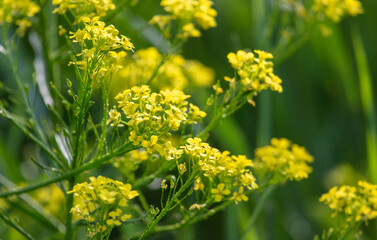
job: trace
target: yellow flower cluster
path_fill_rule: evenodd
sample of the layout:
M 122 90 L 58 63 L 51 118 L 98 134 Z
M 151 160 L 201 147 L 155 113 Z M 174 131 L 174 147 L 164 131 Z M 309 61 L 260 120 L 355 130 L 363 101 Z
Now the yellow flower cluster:
M 74 39 L 74 42 L 79 42 L 84 47 L 86 39 L 92 43 L 93 47 L 96 51 L 107 51 L 114 50 L 119 48 L 123 48 L 127 50 L 133 50 L 134 46 L 130 41 L 130 39 L 123 35 L 118 36 L 119 32 L 113 25 L 105 26 L 105 22 L 99 21 L 99 17 L 95 17 L 91 18 L 85 16 L 82 20 L 85 26 L 81 31 L 81 29 L 77 30 L 78 31 L 74 33 L 69 37 Z
M 353 186 L 345 185 L 338 187 L 334 187 L 330 189 L 328 193 L 323 194 L 320 199 L 320 202 L 324 202 L 330 209 L 334 210 L 333 217 L 339 213 L 343 213 L 347 218 L 348 222 L 368 221 L 373 219 L 377 217 L 377 186 L 369 183 L 365 181 L 359 181 L 357 187 Z
M 99 176 L 97 178 L 93 177 L 90 177 L 90 183 L 86 182 L 80 183 L 75 185 L 72 191 L 67 193 L 74 193 L 74 207 L 70 210 L 73 214 L 88 222 L 89 226 L 89 233 L 90 237 L 106 234 L 115 226 L 119 226 L 132 216 L 124 213 L 119 207 L 123 207 L 127 206 L 127 201 L 139 195 L 138 192 L 130 189 L 132 188 L 130 184 L 123 184 L 122 182 Z
M 60 5 L 54 9 L 53 13 L 64 14 L 69 10 L 75 18 L 75 23 L 79 23 L 83 17 L 87 17 L 104 16 L 106 15 L 107 11 L 115 9 L 115 4 L 110 0 L 54 0 L 51 2 L 55 5 Z
M 182 147 L 186 153 L 200 169 L 203 176 L 196 179 L 194 189 L 197 190 L 205 190 L 205 186 L 215 186 L 215 188 L 210 187 L 210 191 L 215 200 L 219 202 L 233 191 L 233 196 L 229 199 L 237 201 L 247 201 L 247 197 L 244 194 L 244 187 L 250 189 L 254 189 L 258 187 L 256 180 L 249 168 L 253 166 L 253 162 L 244 155 L 237 155 L 239 156 L 232 155 L 227 151 L 222 152 L 215 148 L 209 146 L 209 144 L 204 142 L 199 138 L 189 138 L 186 145 Z M 203 184 L 206 179 L 210 184 Z
M 287 179 L 299 181 L 307 177 L 311 173 L 312 169 L 308 164 L 313 162 L 313 157 L 307 152 L 305 148 L 292 143 L 288 140 L 283 138 L 281 139 L 273 138 L 271 141 L 271 145 L 266 146 L 255 150 L 255 164 L 254 168 L 264 174 L 271 172 L 277 181 L 283 181 Z
M 357 0 L 315 0 L 313 7 L 313 10 L 318 13 L 320 18 L 322 18 L 326 17 L 330 19 L 334 22 L 338 22 L 344 17 L 347 15 L 354 16 L 363 13 L 363 9 L 361 4 L 362 3 Z
M 206 87 L 211 86 L 214 80 L 214 71 L 195 60 L 186 60 L 182 57 L 178 55 L 171 55 L 160 68 L 156 76 L 152 82 L 150 82 L 151 86 L 160 89 L 177 89 L 182 90 L 189 86 L 189 85 L 194 86 Z M 138 50 L 135 54 L 124 63 L 124 68 L 120 70 L 116 78 L 117 80 L 122 82 L 122 86 L 126 84 L 128 88 L 148 82 L 155 70 L 162 61 L 163 57 L 156 48 L 150 46 L 150 48 Z
M 27 28 L 29 28 L 32 24 L 30 18 L 32 17 L 40 11 L 40 7 L 37 4 L 30 0 L 0 0 L 0 24 L 9 23 L 15 23 L 18 27 L 17 31 L 19 32 L 22 37 L 25 33 Z
M 206 113 L 202 111 L 196 106 L 186 101 L 190 96 L 185 94 L 179 90 L 163 90 L 158 93 L 152 93 L 149 86 L 144 85 L 140 87 L 135 86 L 117 95 L 115 99 L 118 101 L 118 108 L 121 108 L 127 118 L 126 124 L 130 132 L 129 140 L 136 146 L 142 145 L 150 154 L 157 152 L 168 160 L 177 159 L 181 156 L 183 150 L 178 150 L 174 147 L 169 139 L 171 135 L 170 131 L 177 131 L 181 125 L 196 123 L 206 116 Z
M 121 63 L 123 58 L 127 55 L 125 51 L 115 52 L 114 50 L 122 48 L 126 50 L 133 50 L 134 47 L 129 38 L 123 35 L 118 36 L 119 32 L 113 25 L 105 26 L 105 22 L 99 21 L 99 17 L 90 18 L 85 16 L 82 20 L 85 26 L 84 29 L 79 29 L 69 37 L 75 42 L 79 42 L 83 49 L 81 53 L 77 54 L 77 56 L 82 57 L 82 60 L 69 64 L 78 64 L 82 69 L 91 68 L 96 69 L 95 74 L 100 77 L 106 74 L 115 72 L 122 67 Z M 89 48 L 86 46 L 88 45 L 92 46 Z M 92 44 L 88 44 L 89 41 Z
M 205 30 L 215 27 L 217 26 L 215 19 L 217 12 L 212 8 L 213 2 L 210 0 L 162 0 L 161 5 L 165 11 L 169 13 L 168 15 L 158 15 L 153 17 L 151 23 L 157 24 L 164 33 L 169 34 L 170 29 L 169 28 L 171 21 L 176 20 L 178 23 L 180 35 L 177 37 L 200 37 L 201 33 L 196 27 L 196 25 Z
M 251 52 L 247 52 L 240 50 L 236 53 L 232 52 L 228 54 L 227 58 L 232 67 L 236 70 L 241 80 L 242 87 L 246 90 L 251 91 L 259 92 L 265 89 L 269 88 L 273 91 L 282 92 L 281 79 L 273 73 L 273 63 L 267 60 L 273 58 L 272 54 L 262 51 L 258 50 L 254 50 L 255 55 Z M 226 77 L 225 80 L 230 81 L 231 85 L 235 83 L 235 79 Z

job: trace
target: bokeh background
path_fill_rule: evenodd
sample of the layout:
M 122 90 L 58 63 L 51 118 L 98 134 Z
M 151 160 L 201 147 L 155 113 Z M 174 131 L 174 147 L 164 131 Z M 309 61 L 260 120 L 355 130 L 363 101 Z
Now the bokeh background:
M 185 58 L 198 60 L 215 70 L 217 79 L 223 81 L 223 76 L 232 76 L 232 70 L 226 59 L 227 53 L 241 49 L 251 50 L 258 49 L 273 52 L 276 59 L 275 72 L 283 81 L 283 93 L 263 92 L 256 99 L 256 106 L 246 105 L 233 116 L 224 120 L 212 134 L 210 140 L 212 144 L 222 150 L 228 150 L 235 154 L 245 154 L 252 159 L 255 147 L 267 145 L 272 137 L 284 137 L 306 148 L 314 157 L 313 172 L 308 179 L 279 186 L 269 197 L 254 227 L 245 229 L 260 194 L 255 194 L 250 197 L 250 201 L 234 205 L 204 221 L 183 230 L 163 235 L 155 235 L 150 239 L 208 239 L 231 240 L 239 239 L 244 235 L 248 239 L 284 240 L 289 239 L 300 240 L 313 239 L 314 235 L 333 225 L 334 221 L 330 216 L 330 211 L 325 205 L 318 202 L 319 197 L 334 185 L 345 184 L 355 184 L 362 179 L 377 184 L 377 172 L 372 169 L 373 163 L 377 163 L 376 120 L 377 64 L 377 1 L 369 0 L 363 1 L 364 14 L 354 17 L 349 17 L 336 24 L 329 24 L 332 34 L 325 36 L 319 31 L 314 31 L 305 42 L 298 42 L 291 53 L 280 57 L 274 48 L 274 43 L 278 42 L 281 35 L 279 26 L 271 30 L 273 33 L 271 39 L 265 39 L 263 33 L 274 15 L 272 13 L 279 1 L 269 0 L 214 0 L 214 7 L 218 12 L 216 28 L 204 31 L 201 38 L 191 39 L 184 45 L 182 54 Z M 34 152 L 33 146 L 15 127 L 0 118 L 0 172 L 17 183 L 37 176 L 40 171 L 29 158 Z M 130 37 L 136 49 L 146 48 L 152 45 L 163 51 L 161 37 L 156 29 L 147 24 L 151 17 L 163 11 L 157 0 L 140 0 L 138 4 L 126 10 L 113 19 L 113 23 L 120 32 Z M 24 57 L 20 61 L 23 77 L 32 81 L 32 60 L 33 52 L 28 39 L 23 39 L 20 44 L 20 50 Z M 363 227 L 364 233 L 359 239 L 377 239 L 376 222 L 372 221 L 368 225 Z M 197 104 L 203 106 L 212 89 L 196 89 L 192 95 Z M 289 12 L 278 16 L 278 23 L 290 25 L 288 30 L 294 33 L 296 25 Z M 0 76 L 4 85 L 11 85 L 9 70 L 6 65 L 1 64 Z M 5 91 L 0 90 L 1 97 L 12 98 Z M 282 4 L 278 7 L 287 12 L 286 5 Z M 310 1 L 304 1 L 303 5 L 308 6 Z

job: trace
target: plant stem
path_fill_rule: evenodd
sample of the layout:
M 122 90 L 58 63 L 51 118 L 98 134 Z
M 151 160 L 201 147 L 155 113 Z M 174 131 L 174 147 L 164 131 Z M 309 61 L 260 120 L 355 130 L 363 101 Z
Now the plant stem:
M 367 159 L 368 173 L 373 183 L 377 183 L 377 126 L 376 124 L 377 120 L 374 103 L 373 94 L 373 84 L 371 76 L 369 71 L 367 58 L 363 43 L 361 37 L 360 33 L 356 25 L 352 25 L 351 29 L 352 31 L 352 37 L 358 73 L 359 87 L 360 94 L 363 113 L 365 118 L 365 123 L 366 127 L 365 131 L 366 139 L 366 145 Z
M 57 182 L 67 179 L 77 174 L 94 168 L 117 156 L 123 155 L 124 154 L 135 149 L 133 146 L 126 145 L 119 148 L 114 152 L 108 154 L 96 160 L 86 164 L 82 165 L 79 167 L 68 171 L 58 176 L 56 176 L 48 180 L 21 188 L 0 193 L 0 197 L 7 197 L 13 195 L 17 195 L 37 189 L 51 184 Z
M 73 236 L 72 225 L 72 215 L 70 211 L 73 206 L 73 194 L 66 194 L 66 227 L 65 240 L 71 240 Z M 71 176 L 68 180 L 69 184 L 68 189 L 69 191 L 73 189 L 75 181 L 74 178 L 74 176 Z
M 173 161 L 168 161 L 166 165 L 159 168 L 156 172 L 152 174 L 139 179 L 133 184 L 133 188 L 137 189 L 148 184 L 152 181 L 157 177 L 161 175 L 170 169 L 170 167 L 172 167 L 175 162 Z
M 156 225 L 166 214 L 168 212 L 171 210 L 171 207 L 175 201 L 177 201 L 179 197 L 192 183 L 196 176 L 196 171 L 194 171 L 190 177 L 189 177 L 185 183 L 171 199 L 166 205 L 164 209 L 161 210 L 161 211 L 155 219 L 151 222 L 148 225 L 142 234 L 139 239 L 141 240 L 146 238 Z
M 141 191 L 137 191 L 139 192 L 139 199 L 143 208 L 145 212 L 149 212 L 149 207 L 148 202 L 146 198 L 142 192 Z
M 247 230 L 253 227 L 254 224 L 262 210 L 265 203 L 268 198 L 274 191 L 277 187 L 277 184 L 274 185 L 266 187 L 268 188 L 263 192 L 263 193 L 256 206 L 247 224 L 246 223 L 245 231 L 241 238 L 242 240 L 245 239 L 246 239 L 247 234 Z
M 13 221 L 7 216 L 4 213 L 2 209 L 1 209 L 0 213 L 0 217 L 6 224 L 10 226 L 24 236 L 26 239 L 30 240 L 34 240 L 34 238 L 28 233 L 18 224 Z

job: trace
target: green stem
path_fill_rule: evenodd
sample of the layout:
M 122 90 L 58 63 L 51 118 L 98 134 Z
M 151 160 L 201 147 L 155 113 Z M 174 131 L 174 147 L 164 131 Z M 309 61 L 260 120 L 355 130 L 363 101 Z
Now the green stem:
M 133 188 L 137 189 L 142 187 L 148 184 L 153 181 L 156 177 L 160 176 L 171 168 L 175 162 L 173 161 L 167 161 L 166 164 L 159 168 L 156 172 L 152 174 L 139 179 L 133 184 Z
M 13 221 L 8 217 L 4 214 L 3 210 L 1 209 L 0 213 L 0 217 L 6 224 L 10 226 L 21 234 L 27 239 L 30 240 L 34 240 L 34 238 L 28 233 L 18 224 Z
M 277 184 L 270 186 L 264 191 L 255 208 L 253 212 L 251 217 L 245 227 L 246 230 L 242 236 L 241 239 L 246 239 L 247 234 L 247 230 L 251 228 L 255 223 L 263 208 L 266 201 L 269 197 L 274 191 L 277 187 Z
M 377 183 L 377 124 L 377 120 L 374 103 L 373 94 L 373 84 L 371 76 L 369 70 L 368 66 L 368 62 L 365 50 L 358 27 L 355 24 L 351 26 L 352 34 L 352 38 L 354 49 L 358 73 L 359 87 L 360 94 L 363 113 L 365 118 L 365 123 L 366 127 L 365 131 L 366 137 L 366 147 L 367 157 L 368 173 L 373 183 Z
M 66 194 L 66 210 L 65 208 L 66 214 L 66 227 L 65 240 L 69 240 L 73 239 L 72 217 L 72 215 L 70 211 L 73 206 L 73 194 Z M 69 184 L 68 189 L 69 191 L 73 189 L 75 183 L 75 179 L 74 176 L 71 176 L 68 180 Z
M 79 166 L 81 165 L 82 151 L 79 150 L 83 148 L 80 143 L 83 136 L 82 136 L 81 132 L 84 126 L 84 118 L 86 115 L 88 108 L 88 102 L 90 99 L 90 95 L 87 99 L 88 92 L 92 90 L 84 89 L 84 94 L 82 99 L 81 100 L 79 105 L 80 111 L 77 118 L 76 123 L 75 138 L 74 145 L 73 160 L 71 165 L 73 169 L 78 165 Z
M 109 108 L 109 92 L 105 83 L 105 80 L 101 80 L 103 100 L 104 109 L 103 110 L 103 119 L 102 126 L 101 137 L 98 146 L 97 155 L 96 153 L 96 158 L 102 154 L 104 145 L 105 145 L 107 129 L 107 123 Z
M 192 221 L 194 219 L 203 211 L 196 211 L 195 213 L 191 214 L 187 217 L 186 217 L 181 221 L 177 223 L 169 225 L 160 226 L 156 226 L 154 230 L 151 232 L 156 233 L 170 231 L 172 231 L 183 228 L 189 225 Z
M 347 236 L 353 231 L 360 227 L 360 226 L 362 222 L 358 222 L 358 223 L 356 222 L 355 224 L 351 224 L 354 226 L 348 228 L 346 232 L 341 235 L 337 240 L 341 240 L 346 239 Z
M 146 85 L 150 85 L 151 83 L 158 74 L 158 72 L 160 69 L 164 64 L 167 60 L 168 59 L 168 55 L 164 55 L 160 62 L 159 63 L 154 70 L 152 74 L 145 84 Z
M 51 47 L 50 49 L 50 44 L 54 43 L 57 41 L 52 41 L 52 39 L 50 39 L 50 35 L 48 30 L 50 29 L 48 25 L 49 24 L 49 20 L 48 18 L 46 22 L 47 15 L 42 11 L 41 10 L 39 20 L 40 18 L 40 28 L 42 32 L 40 33 L 42 45 L 43 54 L 45 59 L 44 63 L 45 63 L 47 75 L 49 77 L 45 80 L 48 82 L 53 82 L 57 84 L 54 80 L 53 69 L 53 63 L 52 59 L 50 55 Z M 49 3 L 47 0 L 44 4 L 43 8 L 49 7 Z M 47 13 L 50 14 L 50 12 Z
M 210 123 L 196 136 L 200 138 L 205 141 L 207 138 L 210 131 L 211 131 L 218 125 L 222 118 L 226 118 L 228 116 L 232 114 L 242 107 L 247 101 L 246 98 L 247 94 L 244 92 L 239 92 L 232 100 L 231 102 L 224 107 L 212 118 Z
M 207 139 L 207 136 L 211 130 L 212 131 L 219 123 L 221 118 L 222 112 L 220 112 L 212 118 L 210 123 L 197 135 L 197 137 L 203 139 L 203 140 Z
M 194 180 L 196 176 L 196 172 L 192 172 L 194 173 L 189 177 L 185 183 L 171 199 L 166 205 L 164 209 L 162 209 L 160 213 L 158 215 L 146 228 L 139 239 L 141 240 L 146 238 L 149 234 L 154 228 L 159 221 L 165 216 L 167 212 L 171 210 L 171 206 L 175 203 L 183 192 L 191 185 Z
M 235 202 L 233 201 L 227 201 L 220 204 L 214 208 L 209 210 L 205 211 L 207 209 L 203 209 L 192 214 L 185 218 L 179 222 L 174 224 L 161 226 L 156 226 L 152 232 L 155 233 L 168 231 L 172 231 L 183 228 L 190 225 L 206 219 L 211 216 L 222 210 L 231 204 Z M 248 194 L 259 191 L 265 188 L 267 186 L 262 186 L 262 187 L 245 192 L 245 194 Z M 210 206 L 212 202 L 206 202 L 206 205 Z
M 139 199 L 143 208 L 145 212 L 149 212 L 149 205 L 147 200 L 143 193 L 139 190 L 138 193 L 139 191 Z
M 37 184 L 29 185 L 25 187 L 0 193 L 0 197 L 7 197 L 13 195 L 17 195 L 37 189 L 51 184 L 57 182 L 67 179 L 77 174 L 94 168 L 117 156 L 123 155 L 124 154 L 135 149 L 133 146 L 126 145 L 117 149 L 115 152 L 107 154 L 100 158 L 92 162 L 82 165 L 79 167 L 75 169 L 66 172 L 58 176 L 56 176 L 50 179 Z

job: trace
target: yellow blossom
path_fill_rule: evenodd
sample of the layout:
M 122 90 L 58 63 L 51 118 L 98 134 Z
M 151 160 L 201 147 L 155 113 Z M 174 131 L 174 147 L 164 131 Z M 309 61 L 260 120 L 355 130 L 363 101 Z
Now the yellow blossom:
M 17 30 L 20 35 L 23 36 L 28 28 L 33 24 L 30 19 L 34 16 L 40 11 L 40 7 L 34 2 L 30 0 L 2 0 L 0 3 L 0 25 L 7 23 L 15 23 L 18 28 Z
M 128 201 L 134 197 L 138 196 L 138 192 L 133 190 L 130 184 L 123 184 L 122 182 L 113 180 L 102 176 L 90 177 L 90 183 L 86 182 L 76 184 L 73 189 L 67 193 L 74 194 L 74 207 L 70 210 L 73 214 L 81 218 L 87 222 L 89 227 L 88 231 L 91 236 L 101 236 L 112 229 L 112 226 L 119 225 L 132 216 L 123 213 L 123 211 L 117 206 L 126 206 Z M 106 223 L 106 225 L 101 225 L 102 221 Z M 115 208 L 115 211 L 111 210 Z
M 83 17 L 87 17 L 104 16 L 106 15 L 107 11 L 115 9 L 115 5 L 112 0 L 54 0 L 51 2 L 55 5 L 59 5 L 54 9 L 53 13 L 64 14 L 68 11 L 72 13 L 75 18 L 75 23 L 79 23 Z
M 214 195 L 215 199 L 215 201 L 220 202 L 224 197 L 225 196 L 230 194 L 231 193 L 230 190 L 226 189 L 225 190 L 225 185 L 222 183 L 221 183 L 217 185 L 217 188 L 215 188 L 211 189 L 211 193 Z
M 163 90 L 158 93 L 152 93 L 148 86 L 144 85 L 140 87 L 135 86 L 131 89 L 128 89 L 116 96 L 118 103 L 118 108 L 122 109 L 127 119 L 125 121 L 129 128 L 130 132 L 129 140 L 135 145 L 141 144 L 151 154 L 157 152 L 168 160 L 179 158 L 184 151 L 178 150 L 172 146 L 171 142 L 168 140 L 171 136 L 170 131 L 177 131 L 183 125 L 190 124 L 201 120 L 206 115 L 195 106 L 186 101 L 190 96 L 185 94 L 179 90 Z
M 197 178 L 196 179 L 194 185 L 194 190 L 198 191 L 199 190 L 203 191 L 201 190 L 203 190 L 205 186 L 204 185 L 201 181 L 201 178 L 199 177 Z
M 168 27 L 170 22 L 177 21 L 177 25 L 180 26 L 179 33 L 178 37 L 184 38 L 191 37 L 198 37 L 201 35 L 199 30 L 195 27 L 197 26 L 205 30 L 212 28 L 217 26 L 215 18 L 217 14 L 216 10 L 212 9 L 213 2 L 209 0 L 162 0 L 161 5 L 168 14 L 166 15 L 160 15 L 154 16 L 150 22 L 153 24 L 157 24 L 164 34 L 168 36 L 170 32 Z
M 281 79 L 273 73 L 273 63 L 267 60 L 273 58 L 272 54 L 259 50 L 254 50 L 254 54 L 250 52 L 246 52 L 241 50 L 236 53 L 232 52 L 228 54 L 228 58 L 229 62 L 239 75 L 241 84 L 244 90 L 259 92 L 265 89 L 270 89 L 273 91 L 282 92 Z M 234 80 L 228 77 L 227 79 L 231 84 Z
M 230 199 L 235 201 L 236 204 L 238 204 L 238 202 L 244 201 L 248 201 L 248 197 L 244 194 L 244 189 L 242 186 L 240 187 L 238 192 L 234 192 L 232 197 Z
M 81 21 L 85 24 L 83 29 L 79 29 L 75 32 L 70 32 L 71 36 L 70 37 L 74 42 L 78 42 L 82 46 L 82 51 L 76 55 L 78 60 L 69 64 L 76 64 L 82 69 L 84 73 L 89 75 L 89 79 L 94 80 L 99 79 L 103 81 L 111 78 L 114 73 L 123 68 L 122 63 L 127 54 L 125 51 L 116 52 L 115 50 L 123 49 L 132 51 L 134 47 L 129 38 L 123 35 L 119 35 L 119 31 L 112 25 L 106 26 L 104 22 L 99 21 L 99 17 L 95 17 L 91 18 L 87 17 L 83 17 Z M 97 81 L 93 81 L 94 85 Z M 86 77 L 84 80 L 88 80 Z
M 164 190 L 166 190 L 168 186 L 167 187 L 166 180 L 165 178 L 161 183 L 161 188 Z
M 120 124 L 121 118 L 121 114 L 114 108 L 115 109 L 111 109 L 109 113 L 109 120 L 108 118 L 107 124 L 111 123 L 111 126 L 122 126 L 124 125 Z
M 320 20 L 323 20 L 324 16 L 330 19 L 334 22 L 338 22 L 347 15 L 354 16 L 358 15 L 364 12 L 360 1 L 356 0 L 315 0 L 313 6 L 313 10 L 317 13 Z
M 158 141 L 158 136 L 152 135 L 149 141 L 147 140 L 143 140 L 142 142 L 142 146 L 146 148 L 148 152 L 152 154 L 153 153 L 156 151 L 157 152 L 161 152 L 163 149 L 162 145 L 157 143 Z
M 323 194 L 319 200 L 320 202 L 324 202 L 331 209 L 334 211 L 332 215 L 335 216 L 340 213 L 344 214 L 346 217 L 348 222 L 368 221 L 377 218 L 377 186 L 364 181 L 359 181 L 357 186 L 353 186 L 345 185 L 338 187 L 334 187 L 330 189 L 328 193 Z
M 221 188 L 224 187 L 228 190 L 231 191 L 237 187 L 245 187 L 251 190 L 258 188 L 255 178 L 249 168 L 253 166 L 253 162 L 243 155 L 237 155 L 239 156 L 232 155 L 227 151 L 222 152 L 215 148 L 210 147 L 208 143 L 202 142 L 201 138 L 189 138 L 186 145 L 183 147 L 187 155 L 192 159 L 193 163 L 199 167 L 201 176 L 195 179 L 194 190 L 203 190 L 207 184 L 203 182 L 208 182 L 216 185 Z M 216 200 L 221 200 L 219 195 Z
M 118 36 L 119 32 L 113 25 L 105 26 L 105 22 L 99 21 L 99 17 L 95 17 L 91 18 L 85 16 L 82 20 L 85 26 L 83 30 L 79 29 L 74 33 L 70 33 L 73 35 L 69 37 L 75 40 L 73 42 L 78 42 L 85 46 L 85 40 L 88 40 L 92 42 L 93 48 L 100 51 L 108 51 L 120 48 L 123 48 L 127 50 L 133 50 L 134 46 L 133 45 L 128 38 L 123 35 Z
M 275 180 L 279 181 L 283 181 L 287 179 L 299 181 L 307 177 L 311 173 L 312 169 L 308 164 L 313 162 L 313 157 L 307 152 L 305 148 L 292 143 L 288 140 L 283 138 L 281 139 L 273 138 L 271 141 L 271 145 L 266 146 L 255 150 L 255 169 L 261 171 L 263 175 L 268 172 L 274 173 Z
M 166 153 L 165 157 L 167 161 L 168 160 L 179 159 L 183 153 L 183 151 L 182 149 L 178 149 L 172 146 L 171 141 L 166 141 L 165 147 Z
M 172 54 L 167 57 L 162 66 L 160 66 L 156 75 L 150 84 L 153 88 L 160 89 L 175 89 L 182 90 L 190 86 L 193 87 L 208 87 L 214 82 L 214 71 L 195 60 L 187 60 L 179 55 Z M 140 85 L 148 82 L 158 66 L 161 64 L 163 57 L 155 47 L 149 47 L 151 48 L 142 49 L 135 52 L 135 54 L 125 59 L 122 63 L 123 68 L 119 70 L 118 74 L 114 78 L 114 84 L 122 88 L 128 88 L 136 85 Z

